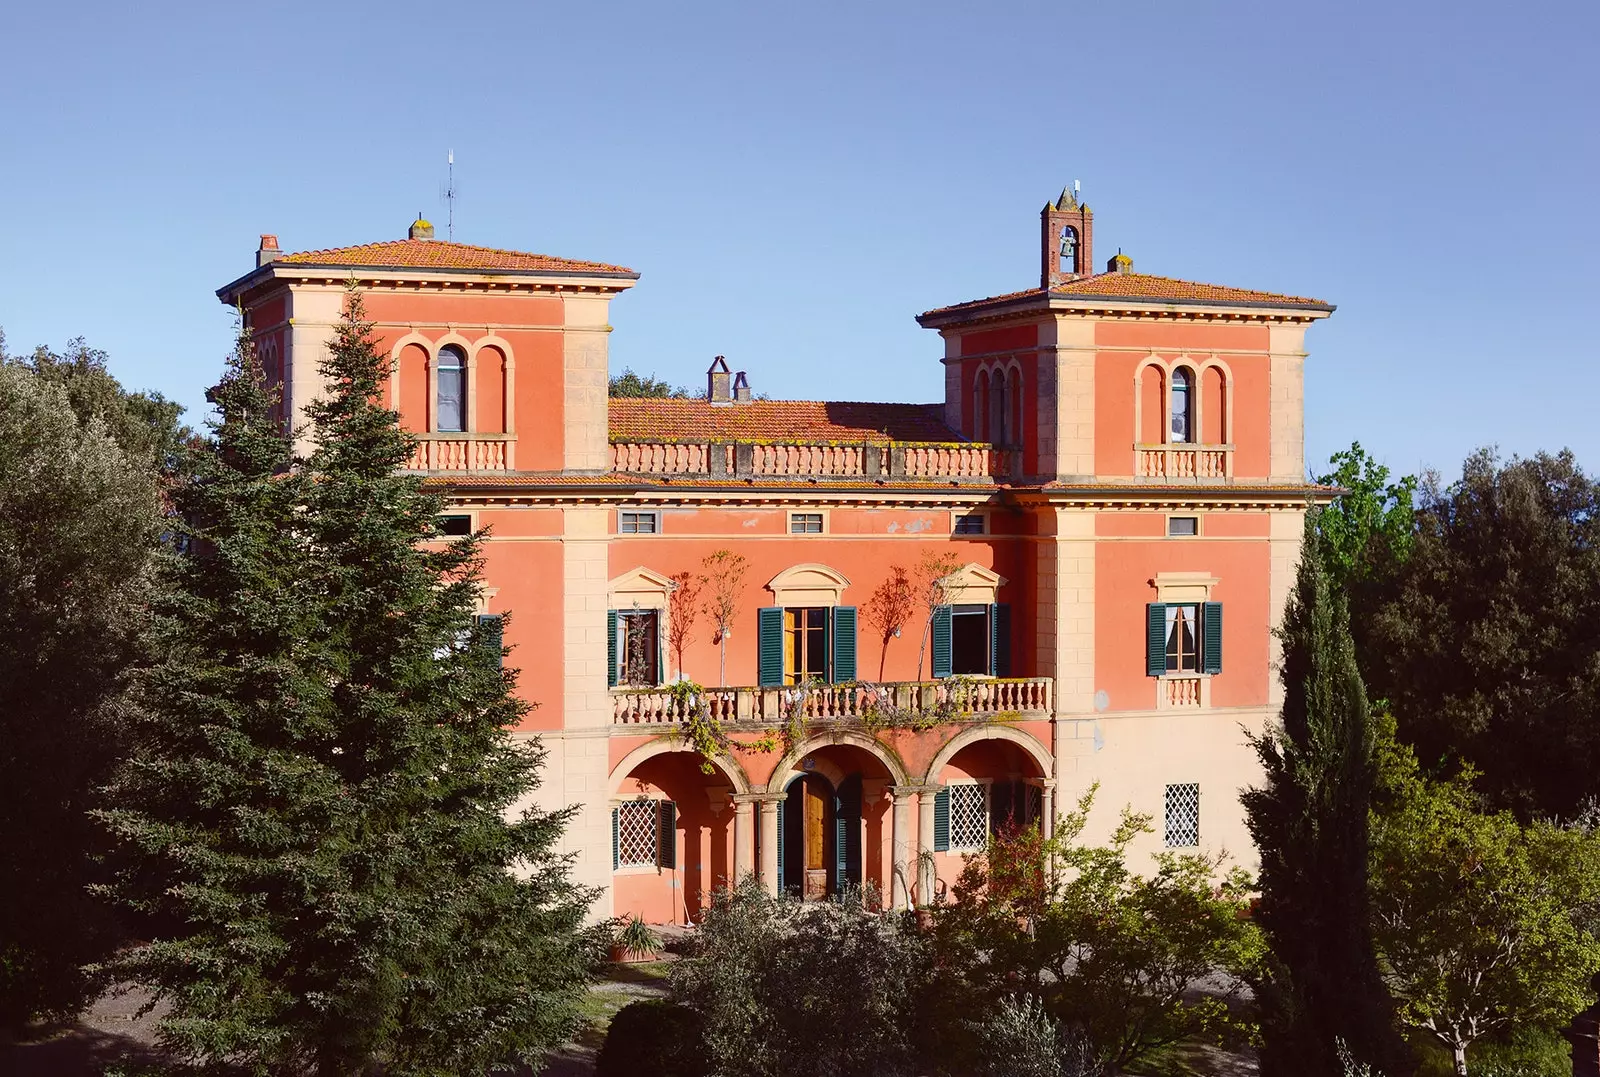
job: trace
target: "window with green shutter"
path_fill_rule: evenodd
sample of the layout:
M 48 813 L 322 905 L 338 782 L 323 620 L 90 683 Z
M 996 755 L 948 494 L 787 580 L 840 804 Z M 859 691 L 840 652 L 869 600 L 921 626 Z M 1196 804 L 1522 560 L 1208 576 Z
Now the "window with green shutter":
M 1166 605 L 1162 603 L 1147 604 L 1147 676 L 1161 677 L 1166 671 L 1167 615 Z
M 618 645 L 618 610 L 608 610 L 607 617 L 608 665 L 608 686 L 615 687 L 618 683 L 619 678 Z
M 835 684 L 857 680 L 857 611 L 855 607 L 841 607 L 832 609 L 832 679 Z
M 1011 623 L 1009 606 L 1004 604 L 992 604 L 990 608 L 990 626 L 992 639 L 990 648 L 991 660 L 990 675 L 1003 678 L 1011 676 Z
M 661 868 L 671 869 L 676 867 L 676 805 L 674 801 L 663 801 L 659 803 L 658 863 Z
M 948 605 L 942 605 L 934 608 L 932 615 L 930 648 L 931 654 L 931 671 L 933 679 L 943 679 L 952 676 L 952 608 Z
M 950 795 L 948 787 L 940 787 L 934 797 L 933 850 L 937 852 L 947 852 L 950 847 Z
M 781 687 L 784 680 L 784 637 L 783 609 L 778 606 L 758 609 L 758 682 L 761 687 Z
M 620 811 L 619 807 L 612 807 L 611 812 L 613 871 L 620 869 Z
M 785 810 L 785 801 L 781 800 L 776 803 L 776 850 L 777 872 L 776 888 L 779 895 L 783 894 L 785 890 L 785 833 L 786 829 Z
M 1201 648 L 1201 671 L 1208 674 L 1219 674 L 1222 669 L 1222 604 L 1215 602 L 1202 603 L 1200 615 L 1202 639 Z

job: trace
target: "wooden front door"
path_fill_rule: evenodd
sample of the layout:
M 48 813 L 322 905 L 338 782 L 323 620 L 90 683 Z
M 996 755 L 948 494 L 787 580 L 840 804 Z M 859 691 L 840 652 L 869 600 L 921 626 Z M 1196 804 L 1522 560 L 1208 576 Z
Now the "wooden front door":
M 813 776 L 808 776 L 804 783 L 804 832 L 803 845 L 804 880 L 803 899 L 818 900 L 827 897 L 828 877 L 826 854 L 827 818 L 831 800 L 831 792 L 824 782 Z

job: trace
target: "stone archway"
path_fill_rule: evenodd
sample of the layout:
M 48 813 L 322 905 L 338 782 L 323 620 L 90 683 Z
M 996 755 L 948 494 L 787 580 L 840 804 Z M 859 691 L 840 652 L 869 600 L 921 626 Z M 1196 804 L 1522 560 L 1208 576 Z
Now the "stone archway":
M 985 740 L 995 739 L 1007 741 L 1018 745 L 1034 762 L 1039 768 L 1039 778 L 1046 779 L 1053 778 L 1053 759 L 1049 751 L 1034 737 L 1023 731 L 1005 724 L 987 724 L 966 729 L 950 740 L 937 752 L 923 778 L 925 784 L 932 785 L 937 784 L 939 775 L 944 766 L 964 747 Z

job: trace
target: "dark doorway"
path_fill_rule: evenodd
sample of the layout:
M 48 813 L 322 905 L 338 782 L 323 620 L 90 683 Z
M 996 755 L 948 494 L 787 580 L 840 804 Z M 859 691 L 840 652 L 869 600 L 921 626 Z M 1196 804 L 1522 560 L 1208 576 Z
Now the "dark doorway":
M 835 795 L 832 785 L 819 774 L 806 774 L 795 779 L 789 784 L 780 822 L 780 884 L 783 890 L 806 900 L 821 900 L 835 890 L 836 850 L 836 824 Z
M 989 618 L 989 606 L 981 604 L 964 604 L 951 607 L 951 636 L 952 658 L 951 672 L 956 675 L 988 675 L 991 671 L 990 651 L 991 633 Z

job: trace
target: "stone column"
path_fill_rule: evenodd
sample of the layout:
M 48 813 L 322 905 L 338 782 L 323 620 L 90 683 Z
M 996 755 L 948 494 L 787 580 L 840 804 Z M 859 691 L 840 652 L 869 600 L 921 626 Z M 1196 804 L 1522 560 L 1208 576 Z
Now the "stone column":
M 760 862 L 760 878 L 763 888 L 770 894 L 777 894 L 778 866 L 777 846 L 778 842 L 778 824 L 777 805 L 786 798 L 782 796 L 762 796 L 760 800 L 760 831 L 761 839 Z
M 892 847 L 891 906 L 898 909 L 909 907 L 910 901 L 907 885 L 909 880 L 909 860 L 910 839 L 909 802 L 918 787 L 894 786 L 889 789 L 893 798 L 892 811 Z
M 925 861 L 922 854 L 932 852 L 935 799 L 940 786 L 930 785 L 922 788 L 918 793 L 919 809 L 919 820 L 917 844 L 918 854 L 917 862 L 918 868 L 919 903 L 925 906 L 931 905 L 934 899 L 936 883 L 935 874 L 930 863 Z
M 734 886 L 755 871 L 755 847 L 754 808 L 760 798 L 752 794 L 734 794 L 732 798 L 735 806 L 734 827 Z
M 1056 783 L 1054 779 L 1046 779 L 1041 782 L 1041 817 L 1040 824 L 1042 836 L 1047 839 L 1053 836 L 1055 819 L 1054 790 Z

